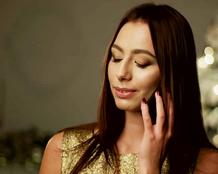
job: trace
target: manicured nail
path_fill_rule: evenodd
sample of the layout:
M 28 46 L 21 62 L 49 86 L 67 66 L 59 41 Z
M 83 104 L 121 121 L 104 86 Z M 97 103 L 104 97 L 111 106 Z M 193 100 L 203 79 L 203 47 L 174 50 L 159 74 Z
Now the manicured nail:
M 143 101 L 146 105 L 147 103 L 147 102 L 145 98 L 143 98 Z

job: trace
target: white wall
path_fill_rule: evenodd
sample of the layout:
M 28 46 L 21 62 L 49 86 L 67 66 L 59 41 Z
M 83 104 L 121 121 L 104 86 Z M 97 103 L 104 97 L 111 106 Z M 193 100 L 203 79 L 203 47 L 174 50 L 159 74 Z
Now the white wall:
M 54 131 L 66 127 L 95 120 L 97 103 L 101 81 L 101 65 L 106 47 L 121 17 L 128 8 L 145 1 L 139 0 L 94 0 L 90 1 L 80 0 L 13 0 L 0 2 L 0 111 L 2 123 L 1 130 L 24 129 L 32 126 L 36 126 L 42 130 L 50 130 Z M 214 15 L 218 13 L 218 4 L 217 0 L 212 0 L 208 1 L 202 0 L 191 1 L 187 0 L 182 1 L 167 0 L 153 2 L 168 3 L 181 12 L 191 23 L 194 33 L 199 56 L 203 53 L 204 41 L 204 36 L 207 24 Z

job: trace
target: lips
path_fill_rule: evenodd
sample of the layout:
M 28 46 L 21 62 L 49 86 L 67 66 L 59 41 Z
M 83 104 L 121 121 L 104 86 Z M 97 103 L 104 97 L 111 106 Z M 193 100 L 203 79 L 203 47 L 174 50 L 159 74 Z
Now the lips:
M 116 96 L 123 99 L 127 99 L 130 98 L 135 94 L 136 90 L 127 88 L 124 88 L 114 87 Z

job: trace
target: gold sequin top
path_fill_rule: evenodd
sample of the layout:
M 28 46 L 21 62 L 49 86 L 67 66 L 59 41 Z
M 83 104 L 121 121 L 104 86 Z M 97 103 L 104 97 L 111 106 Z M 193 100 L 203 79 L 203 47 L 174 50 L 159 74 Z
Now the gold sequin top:
M 62 150 L 63 148 L 62 155 L 62 174 L 70 174 L 71 171 L 80 158 L 83 153 L 85 149 L 78 150 L 76 154 L 74 150 L 72 149 L 89 138 L 93 135 L 93 131 L 86 129 L 75 128 L 71 129 L 65 130 L 63 139 L 62 144 Z M 137 155 L 135 154 L 121 154 L 119 157 L 119 174 L 136 174 L 138 173 L 137 162 Z M 110 166 L 109 168 L 106 162 L 104 155 L 102 154 L 97 160 L 93 162 L 87 167 L 80 172 L 82 174 L 112 174 L 117 173 Z M 168 169 L 167 160 L 165 160 L 163 165 L 162 168 L 161 174 L 167 174 Z

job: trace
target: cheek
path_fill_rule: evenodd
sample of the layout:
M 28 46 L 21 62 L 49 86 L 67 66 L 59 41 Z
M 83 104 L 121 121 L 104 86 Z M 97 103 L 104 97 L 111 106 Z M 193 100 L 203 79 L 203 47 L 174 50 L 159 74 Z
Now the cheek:
M 159 69 L 155 70 L 154 70 L 142 73 L 139 73 L 138 78 L 138 80 L 137 80 L 141 89 L 143 89 L 147 91 L 148 90 L 152 90 L 152 91 L 156 89 L 157 88 L 160 81 L 160 76 Z
M 110 62 L 109 62 L 107 70 L 108 78 L 110 83 L 111 83 L 114 75 L 114 72 L 113 67 Z

